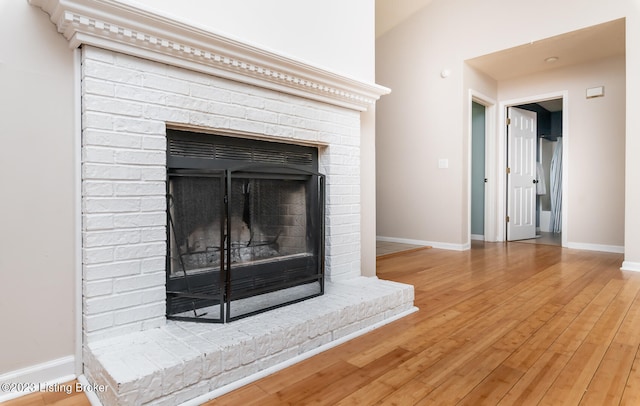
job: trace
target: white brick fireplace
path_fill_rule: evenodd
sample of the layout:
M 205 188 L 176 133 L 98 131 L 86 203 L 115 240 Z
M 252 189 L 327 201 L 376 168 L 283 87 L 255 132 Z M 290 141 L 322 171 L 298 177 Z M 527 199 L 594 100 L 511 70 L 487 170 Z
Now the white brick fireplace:
M 83 353 L 84 373 L 90 382 L 105 385 L 106 391 L 98 394 L 103 404 L 174 404 L 210 394 L 299 358 L 412 311 L 414 290 L 409 286 L 360 276 L 360 113 L 388 90 L 379 86 L 355 81 L 111 0 L 91 1 L 29 0 L 48 13 L 73 48 L 81 46 L 82 170 Z M 167 235 L 166 194 L 166 128 L 195 131 L 314 146 L 318 148 L 320 171 L 326 175 L 326 295 L 225 325 L 167 321 L 165 296 Z

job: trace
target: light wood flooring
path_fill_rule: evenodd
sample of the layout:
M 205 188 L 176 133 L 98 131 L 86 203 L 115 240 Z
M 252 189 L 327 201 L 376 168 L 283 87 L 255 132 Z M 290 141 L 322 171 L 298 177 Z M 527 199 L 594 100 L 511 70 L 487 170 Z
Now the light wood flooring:
M 378 259 L 378 277 L 414 284 L 419 311 L 381 328 L 211 401 L 207 405 L 463 405 L 640 405 L 640 274 L 619 271 L 622 255 L 574 250 L 536 244 L 473 242 L 471 251 L 420 250 Z M 43 405 L 47 403 L 18 403 L 10 405 Z
M 640 405 L 640 275 L 619 271 L 622 255 L 571 250 L 547 245 L 473 242 L 471 251 L 422 250 L 378 260 L 378 277 L 414 284 L 416 291 L 416 303 L 420 311 L 370 333 L 212 401 L 208 405 L 295 405 L 308 404 L 331 405 L 579 405 Z

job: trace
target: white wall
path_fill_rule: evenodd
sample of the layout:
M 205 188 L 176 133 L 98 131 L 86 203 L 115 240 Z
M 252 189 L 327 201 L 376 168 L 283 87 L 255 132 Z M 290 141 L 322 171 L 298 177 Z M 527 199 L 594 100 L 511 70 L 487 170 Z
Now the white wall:
M 136 0 L 136 2 L 147 7 L 222 34 L 240 39 L 297 59 L 308 62 L 351 77 L 374 81 L 374 3 L 369 0 L 327 0 L 323 1 L 271 0 L 212 1 L 200 0 Z M 207 11 L 203 12 L 203 3 L 206 3 Z
M 46 14 L 26 1 L 0 1 L 3 23 L 0 27 L 0 105 L 4 129 L 1 133 L 4 144 L 0 151 L 0 178 L 3 188 L 0 210 L 5 216 L 0 237 L 0 323 L 3 333 L 0 375 L 60 358 L 73 356 L 75 349 L 75 288 L 76 278 L 75 233 L 77 228 L 75 200 L 74 113 L 74 70 L 73 53 Z M 306 2 L 303 7 L 296 0 L 278 1 L 222 2 L 141 0 L 166 14 L 177 15 L 239 38 L 361 80 L 374 81 L 374 3 L 368 0 L 343 2 L 339 0 Z M 374 146 L 365 142 L 373 142 L 374 132 L 370 112 L 363 115 L 363 145 L 362 201 L 371 201 L 375 193 Z M 364 274 L 375 274 L 375 210 L 363 205 L 363 228 L 368 237 L 363 237 L 362 263 Z
M 3 1 L 0 6 L 3 22 L 0 27 L 0 109 L 2 120 L 0 159 L 0 212 L 2 216 L 0 239 L 0 324 L 2 331 L 0 365 L 0 374 L 56 359 L 73 356 L 75 349 L 75 241 L 74 137 L 74 76 L 73 53 L 44 13 L 22 1 Z
M 631 112 L 640 109 L 640 101 L 628 96 L 640 90 L 640 83 L 630 72 L 640 71 L 639 18 L 638 1 L 618 0 L 605 3 L 543 0 L 538 2 L 519 3 L 515 14 L 513 3 L 506 0 L 479 2 L 468 0 L 436 0 L 420 12 L 393 30 L 378 38 L 376 46 L 377 82 L 392 89 L 392 94 L 381 99 L 377 107 L 378 236 L 438 242 L 463 249 L 468 240 L 468 89 L 476 87 L 477 79 L 464 78 L 473 71 L 463 65 L 465 60 L 616 19 L 626 17 L 627 30 L 626 81 L 627 91 L 626 109 Z M 639 164 L 627 158 L 625 198 L 625 260 L 640 264 L 640 232 L 640 214 L 630 213 L 630 207 L 640 205 Z M 636 140 L 640 125 L 627 116 L 626 121 L 626 156 L 640 154 L 640 145 Z M 438 159 L 449 160 L 449 169 L 438 169 Z M 439 76 L 444 68 L 452 70 L 447 80 Z M 483 87 L 490 89 L 491 84 L 484 79 Z

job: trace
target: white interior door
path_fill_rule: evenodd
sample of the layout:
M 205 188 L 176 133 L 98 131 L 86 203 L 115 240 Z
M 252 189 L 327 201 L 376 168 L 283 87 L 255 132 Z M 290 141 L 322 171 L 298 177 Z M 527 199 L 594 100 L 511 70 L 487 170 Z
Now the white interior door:
M 536 147 L 537 133 L 536 129 L 537 119 L 537 113 L 513 107 L 508 107 L 508 155 L 507 159 L 508 171 L 507 180 L 508 190 L 507 219 L 507 237 L 509 241 L 535 238 L 536 232 L 535 202 L 536 198 Z

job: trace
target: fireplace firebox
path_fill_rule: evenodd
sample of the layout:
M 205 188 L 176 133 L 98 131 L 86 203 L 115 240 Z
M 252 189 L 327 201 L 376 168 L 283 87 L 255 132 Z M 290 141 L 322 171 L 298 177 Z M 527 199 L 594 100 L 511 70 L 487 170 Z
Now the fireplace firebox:
M 324 176 L 318 172 L 318 153 L 317 148 L 220 135 L 203 134 L 167 129 L 167 279 L 167 317 L 172 319 L 219 323 L 234 320 L 321 295 L 324 291 Z

